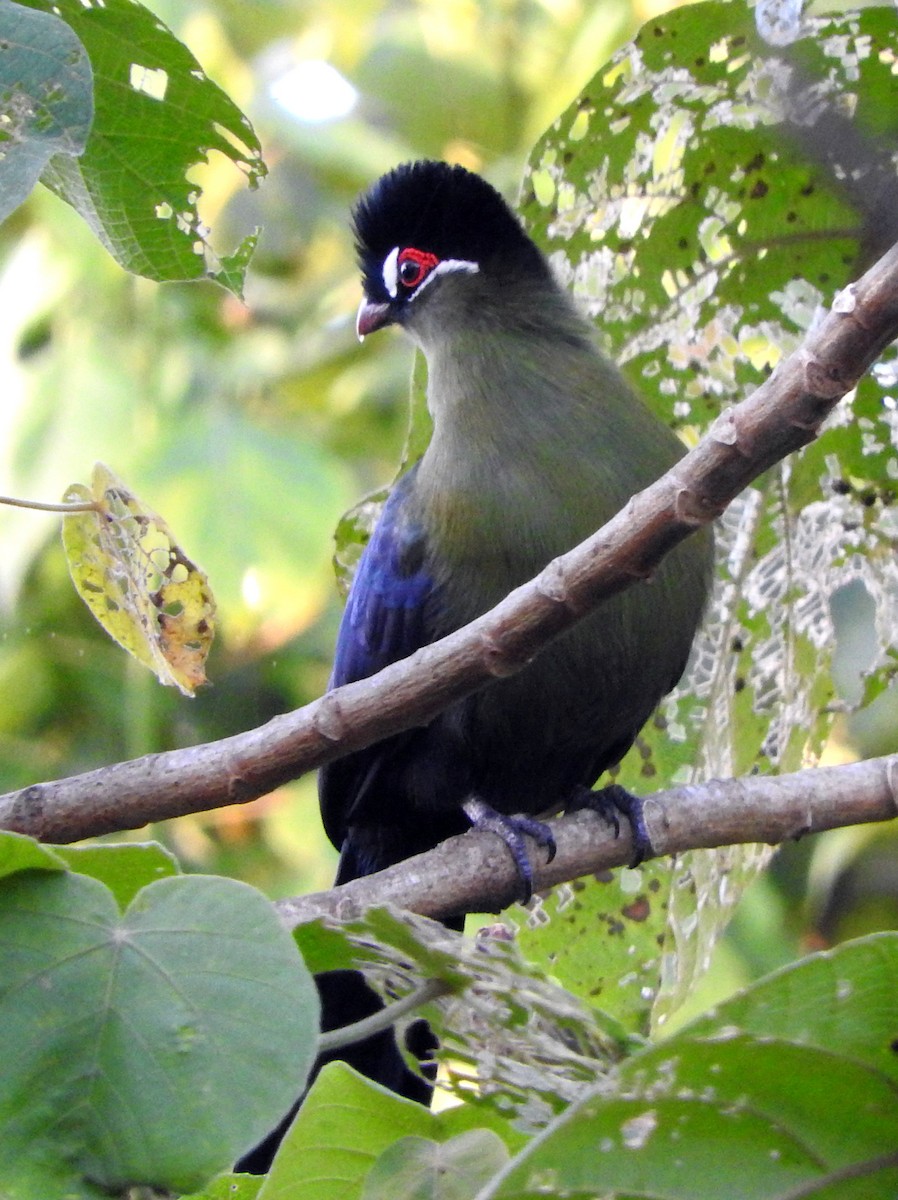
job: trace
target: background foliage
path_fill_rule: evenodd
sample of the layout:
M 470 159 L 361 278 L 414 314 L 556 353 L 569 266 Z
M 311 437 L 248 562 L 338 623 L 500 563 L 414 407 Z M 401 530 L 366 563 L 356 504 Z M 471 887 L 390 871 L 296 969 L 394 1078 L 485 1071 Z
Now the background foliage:
M 326 682 L 338 608 L 329 559 L 332 529 L 352 501 L 393 474 L 404 436 L 410 356 L 397 339 L 357 346 L 351 330 L 357 287 L 345 216 L 352 199 L 371 178 L 400 159 L 424 155 L 460 158 L 512 192 L 527 152 L 543 128 L 576 95 L 644 10 L 568 3 L 420 3 L 308 7 L 301 13 L 278 3 L 154 6 L 252 119 L 265 147 L 271 174 L 263 190 L 248 192 L 228 153 L 191 168 L 204 183 L 203 221 L 213 221 L 227 281 L 239 288 L 230 251 L 258 224 L 263 230 L 242 303 L 211 283 L 161 286 L 122 273 L 72 212 L 41 189 L 0 230 L 2 491 L 52 500 L 97 458 L 109 461 L 170 523 L 211 578 L 222 608 L 221 633 L 209 669 L 216 686 L 191 703 L 157 687 L 100 634 L 69 588 L 53 519 L 15 512 L 0 515 L 4 622 L 0 652 L 0 783 L 4 788 L 242 729 L 317 695 Z M 845 831 L 783 855 L 750 894 L 695 1007 L 808 948 L 872 929 L 895 928 L 897 887 L 889 831 Z M 250 806 L 186 820 L 156 831 L 189 867 L 250 879 L 272 895 L 327 885 L 332 859 L 320 833 L 309 780 Z M 753 331 L 775 346 L 795 336 L 816 297 L 788 295 L 791 274 L 806 269 L 782 246 L 785 297 L 744 324 L 732 308 L 756 247 L 784 196 L 759 191 L 756 227 L 736 230 L 746 245 L 733 247 L 725 220 L 733 198 L 708 186 L 703 251 L 712 264 L 703 285 L 720 298 L 703 363 L 683 362 L 692 380 L 684 395 L 699 409 L 739 391 L 763 369 Z M 664 44 L 648 32 L 639 69 L 628 76 L 626 56 L 534 153 L 524 211 L 543 235 L 577 247 L 576 205 L 567 206 L 569 228 L 542 229 L 539 216 L 551 197 L 559 132 L 578 142 L 603 113 L 604 88 L 631 105 L 632 147 L 621 141 L 609 171 L 641 161 L 639 104 L 664 85 Z M 638 299 L 670 339 L 690 307 L 697 247 L 676 239 L 677 211 L 665 206 L 608 218 L 616 255 L 631 255 L 606 323 L 608 341 L 648 387 L 665 385 L 646 365 L 654 347 L 628 339 L 622 306 L 635 297 L 640 261 L 621 230 L 658 223 L 661 236 L 683 254 L 654 293 L 641 283 Z M 859 665 L 886 665 L 865 579 L 849 575 L 828 582 L 826 619 L 838 633 L 837 676 L 846 702 L 862 695 Z M 291 113 L 299 67 L 324 59 L 340 68 L 358 91 L 353 109 L 324 123 Z M 841 731 L 830 752 L 882 750 L 875 722 L 891 725 L 887 696 Z M 704 162 L 690 164 L 686 122 L 669 134 L 650 168 L 680 188 Z M 869 447 L 864 444 L 837 506 L 869 512 Z M 696 63 L 702 112 L 715 85 L 747 65 L 723 52 L 714 63 Z M 740 160 L 738 132 L 723 128 L 715 163 L 729 179 Z M 533 936 L 527 950 L 563 978 L 559 947 Z M 790 475 L 771 484 L 778 501 L 793 486 L 801 499 L 810 483 Z M 586 300 L 600 262 L 571 277 Z M 890 61 L 875 60 L 885 83 L 865 81 L 871 95 L 891 81 Z M 725 6 L 708 5 L 707 20 L 732 28 Z M 784 192 L 801 188 L 780 164 L 773 177 Z M 822 450 L 806 468 L 816 484 L 828 464 Z M 755 752 L 736 744 L 727 751 L 736 766 Z M 775 510 L 758 544 L 769 547 L 776 534 Z M 685 429 L 700 418 L 687 407 L 673 414 Z M 772 337 L 771 324 L 784 315 L 789 329 Z M 753 615 L 734 607 L 731 624 Z

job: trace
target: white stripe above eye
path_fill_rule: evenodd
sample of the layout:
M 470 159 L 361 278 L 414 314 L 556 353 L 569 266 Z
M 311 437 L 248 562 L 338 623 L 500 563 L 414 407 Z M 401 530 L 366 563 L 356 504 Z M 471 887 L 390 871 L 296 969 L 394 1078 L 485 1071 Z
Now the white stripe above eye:
M 474 274 L 479 272 L 479 265 L 474 262 L 463 260 L 448 259 L 440 261 L 437 265 L 425 278 L 416 290 L 416 295 L 439 275 L 457 272 Z
M 479 267 L 477 263 L 465 260 L 447 259 L 441 261 L 431 270 L 412 295 L 416 295 L 434 279 L 440 275 L 457 272 L 471 273 L 479 273 Z M 382 271 L 384 285 L 388 294 L 392 299 L 396 298 L 399 288 L 398 267 L 399 247 L 394 247 L 385 258 Z

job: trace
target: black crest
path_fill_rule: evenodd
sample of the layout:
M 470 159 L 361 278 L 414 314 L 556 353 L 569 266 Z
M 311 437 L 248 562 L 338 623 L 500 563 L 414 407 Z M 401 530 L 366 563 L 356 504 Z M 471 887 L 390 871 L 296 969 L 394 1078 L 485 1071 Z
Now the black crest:
M 545 260 L 524 232 L 518 220 L 499 193 L 483 179 L 460 166 L 436 161 L 420 161 L 400 166 L 381 177 L 357 203 L 353 216 L 359 262 L 369 296 L 385 299 L 381 272 L 384 260 L 394 247 L 410 247 L 435 254 L 439 259 L 459 259 L 475 262 L 486 272 L 493 263 L 546 272 Z

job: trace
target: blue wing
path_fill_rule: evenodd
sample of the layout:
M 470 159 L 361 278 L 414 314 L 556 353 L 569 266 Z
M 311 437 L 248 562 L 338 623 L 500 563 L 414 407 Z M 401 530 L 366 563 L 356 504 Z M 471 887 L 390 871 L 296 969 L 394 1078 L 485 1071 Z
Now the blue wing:
M 330 687 L 336 687 L 374 674 L 390 663 L 408 656 L 428 640 L 424 632 L 424 612 L 433 586 L 425 562 L 426 540 L 422 529 L 415 519 L 410 498 L 414 477 L 414 469 L 403 477 L 390 494 L 371 539 L 362 556 L 350 591 L 338 635 Z
M 357 569 L 339 631 L 330 688 L 371 676 L 387 665 L 408 656 L 433 638 L 427 617 L 436 588 L 428 569 L 426 535 L 417 518 L 414 496 L 414 468 L 395 485 Z M 402 734 L 325 766 L 319 773 L 319 794 L 323 823 L 332 842 L 340 849 L 354 812 L 359 810 L 383 763 L 391 758 L 409 735 Z

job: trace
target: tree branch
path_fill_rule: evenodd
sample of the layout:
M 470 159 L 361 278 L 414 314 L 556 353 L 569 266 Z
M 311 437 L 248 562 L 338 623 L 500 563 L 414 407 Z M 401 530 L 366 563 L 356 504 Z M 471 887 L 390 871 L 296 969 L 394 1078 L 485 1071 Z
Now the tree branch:
M 657 857 L 699 848 L 758 842 L 775 844 L 808 834 L 849 825 L 889 820 L 898 816 L 898 754 L 856 763 L 812 769 L 776 777 L 752 776 L 669 789 L 645 798 L 645 816 Z M 390 903 L 435 919 L 472 911 L 501 911 L 520 897 L 520 877 L 503 841 L 488 833 L 472 831 L 377 874 L 358 879 L 327 891 L 275 902 L 282 919 L 289 929 L 323 914 L 351 920 L 372 906 Z M 557 856 L 547 865 L 545 849 L 531 850 L 535 891 L 628 864 L 633 853 L 629 822 L 623 821 L 619 838 L 602 819 L 587 811 L 548 821 L 557 841 Z
M 310 705 L 245 733 L 196 747 L 155 754 L 0 796 L 0 827 L 28 833 L 47 841 L 66 842 L 252 799 L 324 763 L 410 727 L 425 724 L 447 706 L 491 682 L 523 668 L 537 652 L 612 594 L 649 578 L 663 555 L 692 531 L 716 517 L 747 484 L 780 459 L 814 439 L 824 418 L 898 334 L 898 247 L 894 247 L 840 297 L 837 305 L 749 399 L 720 415 L 700 444 L 660 480 L 638 495 L 596 535 L 548 565 L 541 574 L 470 625 L 373 677 L 331 692 Z

